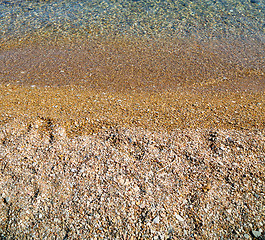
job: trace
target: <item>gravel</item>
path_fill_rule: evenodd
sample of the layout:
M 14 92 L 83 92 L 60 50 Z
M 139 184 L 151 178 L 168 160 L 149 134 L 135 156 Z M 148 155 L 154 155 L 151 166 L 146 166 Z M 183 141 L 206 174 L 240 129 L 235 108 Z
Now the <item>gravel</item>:
M 265 137 L 264 132 L 210 129 L 188 129 L 176 130 L 169 133 L 162 131 L 158 132 L 135 128 L 106 129 L 94 134 L 68 138 L 65 134 L 53 134 L 53 141 L 38 128 L 24 129 L 18 128 L 19 124 L 12 126 L 2 126 L 0 148 L 0 195 L 2 199 L 0 206 L 0 233 L 3 239 L 24 239 L 29 237 L 36 239 L 77 239 L 81 238 L 112 239 L 151 239 L 241 239 L 250 235 L 261 236 L 264 219 L 264 148 Z M 233 143 L 227 141 L 227 135 L 233 139 Z M 221 146 L 225 147 L 225 151 L 217 151 Z M 63 127 L 57 126 L 54 131 L 58 128 L 63 132 Z M 211 148 L 210 144 L 215 144 L 216 148 Z M 253 191 L 261 197 L 256 198 Z

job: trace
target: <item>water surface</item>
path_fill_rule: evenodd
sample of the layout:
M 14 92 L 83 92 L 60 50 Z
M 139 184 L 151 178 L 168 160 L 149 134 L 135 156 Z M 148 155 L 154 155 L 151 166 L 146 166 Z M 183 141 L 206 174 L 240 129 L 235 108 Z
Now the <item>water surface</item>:
M 79 82 L 89 75 L 104 78 L 106 73 L 112 76 L 107 80 L 120 78 L 127 79 L 141 78 L 143 82 L 153 78 L 161 79 L 167 75 L 174 83 L 188 79 L 226 78 L 232 74 L 228 72 L 233 70 L 235 76 L 241 75 L 235 72 L 251 72 L 250 76 L 253 80 L 253 72 L 257 73 L 254 78 L 260 78 L 259 84 L 263 82 L 265 38 L 265 3 L 261 0 L 207 0 L 203 1 L 171 0 L 106 0 L 102 1 L 94 0 L 70 1 L 66 0 L 46 1 L 34 1 L 6 0 L 0 2 L 0 40 L 3 51 L 0 60 L 1 77 L 2 81 L 21 81 L 21 78 L 25 81 L 32 79 L 36 82 L 43 80 L 42 75 L 37 73 L 26 75 L 26 77 L 19 77 L 18 72 L 29 72 L 37 66 L 40 72 L 45 71 L 52 72 L 51 76 L 58 75 L 62 62 L 68 65 L 68 74 L 72 73 L 72 78 L 67 78 L 69 82 L 74 78 Z M 94 51 L 87 51 L 85 56 L 70 47 L 64 47 L 66 43 L 81 40 L 82 44 L 87 41 L 89 46 L 94 38 L 101 43 L 95 45 Z M 59 49 L 47 50 L 47 46 L 36 50 L 36 46 L 40 46 L 44 42 L 53 44 L 58 42 Z M 80 68 L 73 70 L 71 59 L 82 59 L 79 64 Z M 138 70 L 133 70 L 130 76 L 120 74 L 128 72 L 128 66 L 134 69 L 138 62 Z M 119 41 L 128 46 L 119 51 Z M 132 55 L 132 60 L 123 61 L 128 55 Z M 160 61 L 166 66 L 161 70 L 159 65 Z M 79 77 L 78 71 L 87 73 Z M 110 56 L 114 59 L 113 63 L 109 60 Z M 53 68 L 57 61 L 59 67 Z M 95 57 L 92 64 L 91 57 Z M 141 46 L 135 47 L 141 42 Z M 102 43 L 105 47 L 99 47 Z M 75 46 L 80 46 L 80 42 Z

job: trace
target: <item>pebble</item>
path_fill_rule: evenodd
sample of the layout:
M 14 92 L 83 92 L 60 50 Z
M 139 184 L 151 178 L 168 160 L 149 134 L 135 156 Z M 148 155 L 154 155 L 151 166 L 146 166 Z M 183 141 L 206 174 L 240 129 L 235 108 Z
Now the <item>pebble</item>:
M 232 213 L 232 209 L 227 209 L 227 211 L 230 215 Z
M 250 239 L 250 236 L 248 234 L 244 234 L 244 236 L 246 239 Z
M 259 231 L 252 231 L 253 236 L 257 238 L 261 236 L 261 232 Z
M 160 220 L 159 217 L 160 216 L 156 216 L 153 220 L 153 223 L 158 224 Z
M 181 222 L 185 221 L 184 220 L 180 215 L 176 214 L 175 215 L 176 219 L 180 221 Z

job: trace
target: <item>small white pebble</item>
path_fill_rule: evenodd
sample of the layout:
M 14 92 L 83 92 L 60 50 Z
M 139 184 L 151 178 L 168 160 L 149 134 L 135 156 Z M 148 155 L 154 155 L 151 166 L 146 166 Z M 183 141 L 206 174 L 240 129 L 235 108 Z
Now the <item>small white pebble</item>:
M 232 209 L 227 209 L 227 211 L 230 215 L 232 213 Z
M 158 224 L 160 220 L 159 217 L 160 216 L 156 216 L 153 220 L 153 223 Z
M 185 221 L 184 220 L 180 215 L 176 214 L 175 215 L 176 219 L 180 221 L 181 222 Z

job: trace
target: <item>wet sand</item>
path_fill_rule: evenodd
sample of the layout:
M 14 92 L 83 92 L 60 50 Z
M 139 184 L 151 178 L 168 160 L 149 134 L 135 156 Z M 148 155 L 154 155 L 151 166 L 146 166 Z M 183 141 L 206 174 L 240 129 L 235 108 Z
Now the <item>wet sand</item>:
M 162 91 L 169 90 L 174 91 L 181 87 L 190 87 L 200 91 L 206 89 L 226 90 L 227 89 L 249 91 L 265 91 L 265 75 L 264 44 L 247 43 L 223 41 L 199 42 L 194 39 L 189 41 L 169 39 L 157 40 L 130 39 L 123 37 L 118 37 L 107 41 L 96 39 L 71 42 L 64 40 L 52 43 L 39 40 L 37 43 L 33 44 L 25 40 L 19 43 L 15 42 L 2 43 L 0 70 L 0 79 L 2 83 L 13 83 L 24 86 L 34 85 L 39 86 L 51 86 L 80 85 L 92 90 L 113 91 Z

